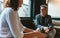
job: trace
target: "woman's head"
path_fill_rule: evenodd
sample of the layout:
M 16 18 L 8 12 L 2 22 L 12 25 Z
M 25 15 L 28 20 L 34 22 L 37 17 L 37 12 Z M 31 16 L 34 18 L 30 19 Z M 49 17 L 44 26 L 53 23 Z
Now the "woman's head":
M 15 10 L 17 10 L 20 5 L 20 8 L 23 2 L 22 0 L 4 0 L 4 7 L 10 7 L 14 9 Z

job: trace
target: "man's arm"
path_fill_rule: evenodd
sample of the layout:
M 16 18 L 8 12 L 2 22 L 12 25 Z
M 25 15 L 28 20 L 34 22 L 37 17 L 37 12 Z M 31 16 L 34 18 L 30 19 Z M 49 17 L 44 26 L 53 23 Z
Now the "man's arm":
M 49 29 L 50 32 L 53 28 L 52 19 L 50 15 L 48 23 Z
M 28 28 L 25 28 L 24 32 L 28 33 L 29 32 L 33 32 L 33 30 Z
M 36 22 L 35 23 L 37 28 L 39 28 L 41 30 L 43 30 L 44 25 L 43 27 L 39 22 L 40 22 L 40 15 L 38 13 L 38 16 L 37 14 L 35 18 Z
M 48 24 L 49 28 L 53 28 L 52 19 L 50 15 Z

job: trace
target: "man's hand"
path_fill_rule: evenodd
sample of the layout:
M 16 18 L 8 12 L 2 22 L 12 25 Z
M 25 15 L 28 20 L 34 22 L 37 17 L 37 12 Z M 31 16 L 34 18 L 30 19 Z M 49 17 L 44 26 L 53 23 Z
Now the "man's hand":
M 50 27 L 44 27 L 45 32 L 48 33 L 50 29 L 48 28 Z
M 39 28 L 38 30 L 33 30 L 33 32 L 40 32 Z

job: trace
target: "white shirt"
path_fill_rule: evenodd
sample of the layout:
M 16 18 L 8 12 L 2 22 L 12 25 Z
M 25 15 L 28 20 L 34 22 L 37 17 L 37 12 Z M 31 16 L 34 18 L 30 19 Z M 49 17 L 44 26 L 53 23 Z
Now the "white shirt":
M 15 38 L 23 38 L 23 34 L 24 36 L 23 32 L 25 28 L 20 21 L 18 15 L 17 11 L 14 11 L 12 8 L 8 7 L 7 8 L 6 7 L 2 13 L 1 12 L 0 23 L 0 37 L 12 37 L 13 36 Z

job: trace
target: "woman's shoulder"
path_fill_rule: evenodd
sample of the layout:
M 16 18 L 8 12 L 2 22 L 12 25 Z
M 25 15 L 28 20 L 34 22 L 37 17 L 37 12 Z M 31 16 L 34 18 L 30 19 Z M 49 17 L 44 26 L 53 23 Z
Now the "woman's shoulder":
M 12 8 L 8 7 L 6 9 L 5 7 L 1 14 L 1 16 L 4 15 L 2 16 L 10 15 L 8 14 L 12 13 Z
M 12 8 L 8 7 L 4 9 L 2 13 L 7 14 L 11 13 L 12 12 Z
M 6 10 L 4 11 L 12 11 L 12 8 L 8 7 L 4 9 Z

